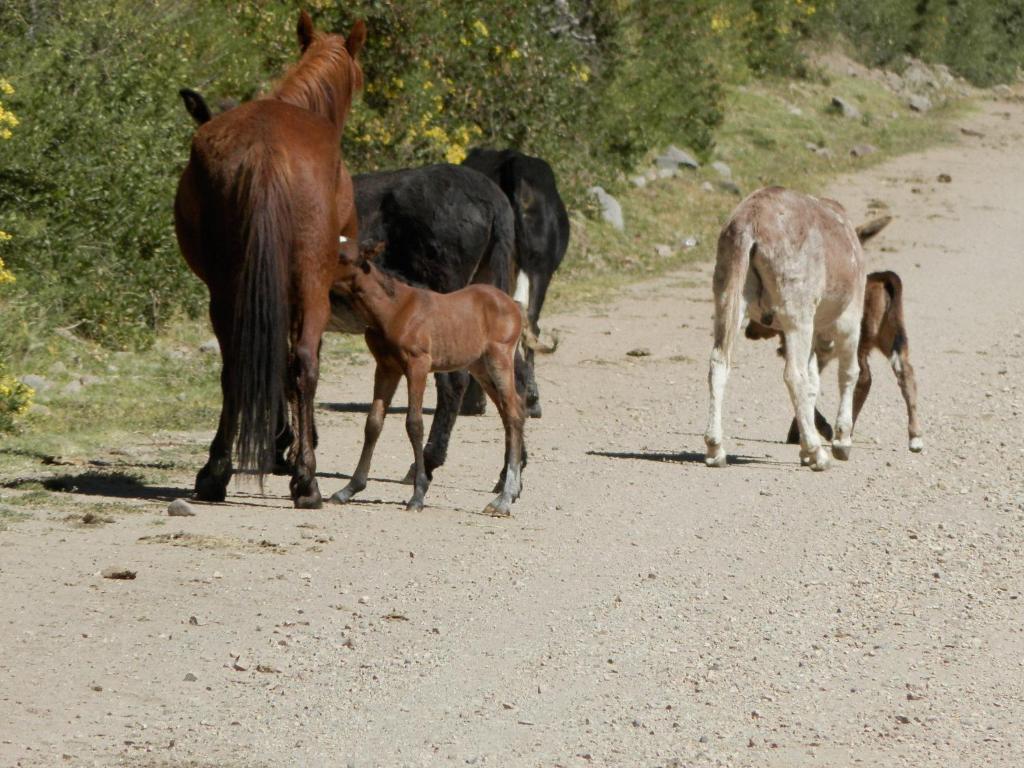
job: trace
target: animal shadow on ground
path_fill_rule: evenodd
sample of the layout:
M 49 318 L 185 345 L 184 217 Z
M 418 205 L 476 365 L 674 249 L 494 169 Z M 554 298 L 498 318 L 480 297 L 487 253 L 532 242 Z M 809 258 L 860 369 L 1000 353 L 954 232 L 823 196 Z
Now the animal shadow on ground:
M 672 453 L 651 451 L 629 452 L 603 451 L 587 451 L 587 455 L 609 458 L 632 460 L 640 460 L 664 463 L 692 463 L 704 465 L 705 457 L 703 452 L 685 451 Z M 769 465 L 782 463 L 762 458 L 729 454 L 729 465 Z
M 370 403 L 366 402 L 354 403 L 356 402 L 347 402 L 343 403 L 320 403 L 316 406 L 322 410 L 340 413 L 369 413 Z M 387 409 L 387 414 L 406 414 L 408 409 L 404 406 L 392 406 Z M 421 412 L 426 415 L 433 415 L 436 411 L 432 408 L 424 407 Z
M 82 473 L 30 478 L 21 478 L 5 483 L 5 487 L 16 488 L 37 483 L 49 491 L 152 501 L 169 501 L 190 495 L 190 489 L 186 488 L 148 485 L 137 476 L 119 471 L 89 471 Z

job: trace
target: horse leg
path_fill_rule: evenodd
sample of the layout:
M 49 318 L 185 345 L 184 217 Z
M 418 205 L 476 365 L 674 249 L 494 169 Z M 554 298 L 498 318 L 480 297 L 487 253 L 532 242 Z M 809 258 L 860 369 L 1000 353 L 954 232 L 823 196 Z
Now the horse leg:
M 454 425 L 459 414 L 459 407 L 467 387 L 471 381 L 469 373 L 465 371 L 457 371 L 448 373 L 436 373 L 435 378 L 437 403 L 428 438 L 424 451 L 424 462 L 428 478 L 432 479 L 433 472 L 445 463 L 447 451 Z M 415 481 L 416 469 L 413 463 L 401 482 L 412 485 Z
M 826 469 L 829 463 L 828 455 L 814 426 L 814 400 L 809 379 L 809 366 L 812 361 L 812 343 L 813 329 L 812 324 L 809 320 L 786 332 L 784 380 L 789 391 L 800 433 L 801 453 L 801 463 L 808 465 L 817 472 Z
M 406 421 L 406 430 L 413 449 L 415 474 L 414 481 L 414 494 L 407 504 L 407 510 L 418 511 L 423 509 L 425 494 L 431 481 L 427 474 L 424 459 L 422 405 L 426 381 L 429 371 L 429 361 L 414 358 L 405 372 L 408 386 L 408 407 Z
M 331 497 L 330 501 L 337 503 L 346 503 L 366 487 L 373 452 L 383 426 L 387 411 L 401 378 L 401 371 L 387 367 L 378 363 L 375 373 L 374 388 L 374 398 L 367 417 L 364 432 L 364 443 L 358 464 L 348 484 Z
M 536 273 L 529 276 L 529 294 L 527 312 L 527 320 L 530 324 L 533 333 L 538 339 L 540 335 L 539 320 L 539 314 L 544 303 L 551 278 L 551 274 Z M 527 378 L 526 382 L 525 401 L 526 410 L 528 418 L 540 418 L 542 414 L 539 391 L 535 376 L 535 355 L 534 350 L 528 348 L 525 352 L 525 359 Z
M 290 476 L 293 472 L 295 461 L 295 440 L 296 430 L 294 426 L 297 415 L 297 403 L 290 380 L 288 390 L 288 408 L 282 412 L 279 421 L 279 430 L 275 446 L 275 460 L 272 474 L 284 476 Z
M 228 351 L 230 347 L 231 323 L 232 310 L 211 296 L 210 314 L 215 333 L 221 346 L 222 358 L 221 384 L 222 392 L 222 409 L 217 431 L 210 447 L 208 461 L 195 477 L 194 497 L 201 501 L 221 502 L 225 500 L 227 486 L 233 473 L 231 457 L 237 428 L 237 405 L 234 400 L 230 380 L 233 373 L 233 359 Z
M 470 416 L 476 416 L 485 414 L 486 410 L 486 397 L 483 390 L 481 389 L 481 385 L 467 375 L 467 384 L 458 411 L 459 415 Z
M 294 345 L 291 363 L 291 385 L 296 393 L 297 409 L 297 439 L 295 463 L 290 484 L 291 497 L 296 508 L 315 509 L 323 505 L 316 478 L 314 403 L 319 373 L 319 356 L 321 337 L 329 315 L 329 303 L 326 294 L 319 301 L 310 296 L 313 291 L 307 291 L 307 300 L 303 303 L 302 326 Z

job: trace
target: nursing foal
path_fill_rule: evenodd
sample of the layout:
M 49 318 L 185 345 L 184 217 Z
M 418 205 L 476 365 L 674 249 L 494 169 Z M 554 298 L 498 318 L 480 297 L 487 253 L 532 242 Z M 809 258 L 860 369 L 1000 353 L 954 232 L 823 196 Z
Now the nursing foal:
M 767 187 L 753 193 L 741 202 L 720 234 L 713 284 L 715 299 L 714 347 L 711 354 L 709 376 L 710 402 L 708 426 L 705 435 L 707 466 L 723 467 L 727 458 L 722 441 L 722 403 L 730 367 L 733 346 L 745 316 L 784 334 L 786 340 L 784 379 L 790 394 L 800 434 L 801 462 L 817 471 L 826 469 L 830 460 L 814 425 L 814 409 L 819 387 L 817 354 L 827 352 L 838 360 L 840 401 L 832 446 L 835 459 L 848 460 L 852 444 L 853 394 L 859 371 L 857 358 L 865 285 L 865 265 L 858 234 L 840 204 L 828 199 L 818 198 L 777 187 Z
M 342 253 L 339 268 L 341 277 L 334 287 L 348 294 L 353 308 L 366 324 L 365 338 L 376 363 L 373 400 L 365 426 L 365 441 L 356 470 L 347 486 L 330 497 L 333 502 L 346 503 L 366 486 L 373 450 L 381 432 L 387 409 L 403 375 L 407 378 L 408 392 L 407 432 L 414 451 L 414 493 L 406 508 L 420 510 L 430 481 L 424 462 L 422 404 L 428 374 L 468 369 L 497 407 L 505 429 L 505 462 L 496 490 L 501 492 L 484 510 L 485 514 L 507 516 L 522 487 L 521 473 L 526 459 L 523 435 L 525 410 L 514 380 L 515 354 L 522 330 L 522 311 L 513 299 L 493 285 L 475 284 L 445 295 L 409 285 L 377 267 L 371 260 L 383 251 L 383 243 L 353 260 Z

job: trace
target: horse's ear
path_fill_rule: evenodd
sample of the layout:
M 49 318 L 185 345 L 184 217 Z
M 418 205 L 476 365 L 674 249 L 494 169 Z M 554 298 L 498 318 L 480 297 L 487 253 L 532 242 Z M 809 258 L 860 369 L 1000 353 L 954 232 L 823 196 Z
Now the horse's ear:
M 315 38 L 315 29 L 312 19 L 306 10 L 302 10 L 299 16 L 297 28 L 298 38 L 301 50 L 304 53 Z
M 367 34 L 367 28 L 364 20 L 359 20 L 355 22 L 346 39 L 345 45 L 349 54 L 352 59 L 357 59 L 366 42 Z
M 201 94 L 190 89 L 185 88 L 178 90 L 187 111 L 199 126 L 209 121 L 212 117 L 210 110 Z

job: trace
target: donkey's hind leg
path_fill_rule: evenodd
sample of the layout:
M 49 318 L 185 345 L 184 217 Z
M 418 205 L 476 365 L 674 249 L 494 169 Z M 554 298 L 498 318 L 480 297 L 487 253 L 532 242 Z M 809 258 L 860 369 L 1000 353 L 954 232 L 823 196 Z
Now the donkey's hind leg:
M 786 330 L 785 360 L 784 379 L 789 391 L 800 433 L 801 451 L 801 462 L 809 465 L 815 472 L 828 468 L 829 459 L 814 424 L 814 394 L 809 369 L 809 364 L 817 365 L 812 356 L 812 340 L 813 330 L 810 321 Z
M 401 372 L 378 364 L 375 371 L 374 396 L 364 428 L 364 443 L 356 469 L 347 485 L 331 496 L 330 501 L 336 503 L 346 503 L 366 487 L 367 480 L 374 449 L 382 430 L 387 411 L 401 378 Z
M 859 379 L 860 367 L 858 363 L 858 351 L 860 332 L 860 317 L 855 317 L 844 323 L 845 327 L 840 326 L 836 341 L 836 346 L 839 388 L 839 406 L 832 445 L 834 457 L 839 460 L 848 460 L 851 452 L 854 421 L 854 391 Z
M 716 297 L 715 330 L 715 344 L 710 356 L 708 380 L 709 386 L 709 408 L 708 423 L 704 438 L 706 446 L 705 464 L 710 467 L 725 467 L 727 463 L 726 452 L 723 445 L 722 412 L 726 386 L 730 371 L 733 345 L 739 330 L 739 324 L 746 313 L 746 300 L 740 296 Z M 740 302 L 734 316 L 727 304 L 732 301 Z M 726 327 L 735 323 L 736 327 Z

